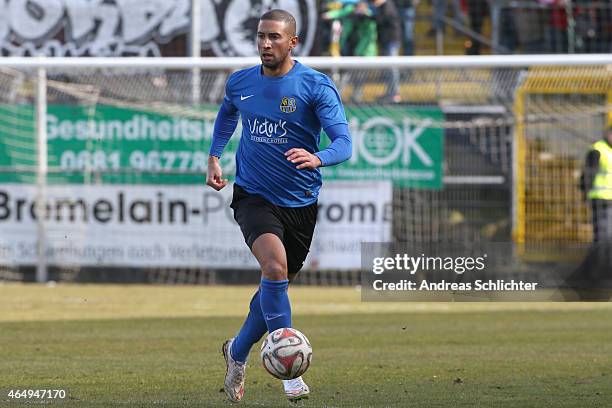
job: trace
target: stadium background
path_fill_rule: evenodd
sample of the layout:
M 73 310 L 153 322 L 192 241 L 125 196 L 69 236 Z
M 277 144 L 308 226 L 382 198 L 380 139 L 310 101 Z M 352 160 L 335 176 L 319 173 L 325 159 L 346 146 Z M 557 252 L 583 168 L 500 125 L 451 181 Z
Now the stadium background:
M 217 346 L 240 325 L 258 274 L 226 207 L 229 192 L 217 194 L 204 188 L 204 173 L 212 126 L 228 74 L 238 67 L 253 64 L 253 27 L 263 9 L 275 5 L 296 12 L 304 45 L 298 57 L 332 76 L 343 96 L 356 146 L 351 163 L 327 170 L 316 243 L 292 295 L 296 325 L 313 340 L 315 358 L 307 379 L 314 392 L 308 406 L 548 406 L 552 407 L 609 406 L 612 398 L 609 303 L 377 303 L 360 301 L 360 242 L 379 241 L 469 253 L 490 252 L 489 277 L 554 279 L 573 269 L 583 258 L 593 237 L 589 213 L 577 184 L 585 152 L 609 124 L 612 83 L 609 1 L 560 3 L 544 1 L 448 2 L 445 29 L 431 30 L 435 6 L 422 0 L 416 9 L 415 58 L 308 59 L 340 52 L 332 24 L 320 20 L 328 5 L 314 1 L 198 1 L 200 19 L 192 19 L 189 1 L 126 2 L 7 1 L 0 3 L 0 243 L 0 343 L 6 358 L 0 359 L 1 388 L 68 387 L 73 406 L 135 405 L 218 406 L 224 403 L 220 388 L 224 370 Z M 280 406 L 283 396 L 252 355 L 245 406 Z M 181 62 L 163 69 L 164 61 L 129 67 L 107 66 L 131 56 L 170 58 L 195 55 L 210 57 L 205 63 Z M 223 160 L 231 179 L 235 136 Z M 482 57 L 451 58 L 472 49 L 480 41 Z M 394 76 L 399 74 L 399 101 L 388 98 Z M 70 57 L 56 66 L 31 56 Z M 100 69 L 77 57 L 106 57 Z M 49 205 L 37 218 L 36 198 Z M 562 7 L 566 25 L 554 25 Z M 474 30 L 479 15 L 483 18 L 480 32 Z M 561 42 L 551 28 L 562 30 Z M 458 3 L 464 16 L 452 10 Z M 49 142 L 37 144 L 44 133 Z
M 223 94 L 225 80 L 231 71 L 247 64 L 244 59 L 222 57 L 254 54 L 252 38 L 259 10 L 276 4 L 296 13 L 303 43 L 298 55 L 332 55 L 340 49 L 334 23 L 323 19 L 322 14 L 343 4 L 306 2 L 235 2 L 198 2 L 199 18 L 193 20 L 187 2 L 150 3 L 142 8 L 129 2 L 101 3 L 91 8 L 82 3 L 8 1 L 2 14 L 1 39 L 4 56 L 162 56 L 215 55 L 218 68 L 85 69 L 68 66 L 46 70 L 47 156 L 43 165 L 37 155 L 36 78 L 34 69 L 4 66 L 0 74 L 3 104 L 0 109 L 2 204 L 2 278 L 6 280 L 35 280 L 34 266 L 49 267 L 50 280 L 233 283 L 256 276 L 240 271 L 255 267 L 222 203 L 228 196 L 206 191 L 200 186 L 216 110 Z M 358 284 L 360 241 L 396 242 L 440 248 L 466 242 L 470 252 L 492 243 L 496 261 L 489 266 L 491 274 L 546 273 L 571 270 L 583 256 L 591 239 L 590 219 L 578 186 L 581 162 L 589 145 L 600 137 L 609 118 L 611 76 L 605 55 L 600 63 L 548 67 L 531 64 L 469 66 L 468 60 L 419 66 L 407 60 L 393 68 L 340 69 L 343 58 L 319 66 L 335 80 L 345 103 L 356 145 L 351 162 L 337 168 L 324 169 L 325 183 L 317 237 L 301 283 Z M 566 13 L 568 49 L 575 52 L 610 51 L 610 4 L 603 2 L 576 4 L 569 8 L 543 2 L 462 3 L 461 16 L 449 12 L 442 29 L 435 30 L 435 3 L 421 2 L 416 9 L 415 46 L 416 55 L 467 53 L 479 39 L 484 53 L 508 52 L 509 27 L 518 28 L 525 14 L 538 16 L 531 30 L 543 47 L 535 50 L 522 34 L 513 36 L 513 52 L 550 52 L 555 48 L 549 33 L 560 10 Z M 32 207 L 39 193 L 36 183 L 45 182 L 48 210 L 44 218 L 36 217 Z M 232 178 L 235 137 L 224 156 L 226 173 Z M 481 35 L 474 31 L 468 15 L 484 17 Z M 584 34 L 579 23 L 586 14 L 593 32 Z M 391 99 L 394 78 L 399 78 L 398 101 Z M 512 23 L 499 25 L 500 15 Z

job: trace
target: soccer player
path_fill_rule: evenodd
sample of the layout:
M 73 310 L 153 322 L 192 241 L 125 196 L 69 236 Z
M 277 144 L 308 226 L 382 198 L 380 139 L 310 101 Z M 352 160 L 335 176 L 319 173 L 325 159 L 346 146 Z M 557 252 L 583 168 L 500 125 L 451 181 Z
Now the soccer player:
M 348 159 L 352 151 L 351 140 L 343 106 L 335 86 L 327 76 L 303 65 L 292 58 L 291 53 L 298 43 L 295 19 L 289 12 L 276 9 L 263 14 L 258 24 L 257 45 L 262 65 L 234 72 L 227 81 L 226 92 L 215 123 L 212 145 L 210 151 L 206 184 L 218 191 L 227 185 L 227 180 L 223 178 L 219 160 L 224 148 L 235 129 L 240 115 L 243 129 L 236 157 L 236 176 L 231 207 L 248 246 L 258 261 L 261 271 L 260 286 L 252 298 L 248 315 L 238 334 L 224 343 L 222 349 L 227 367 L 224 388 L 230 401 L 238 402 L 243 398 L 246 363 L 250 348 L 267 332 L 292 326 L 290 304 L 287 291 L 288 285 L 301 268 L 309 250 L 317 216 L 317 198 L 322 183 L 319 167 L 337 164 Z M 308 396 L 309 388 L 300 377 L 294 380 L 284 381 L 285 394 L 291 401 Z M 331 138 L 331 144 L 322 151 L 318 147 L 322 127 Z

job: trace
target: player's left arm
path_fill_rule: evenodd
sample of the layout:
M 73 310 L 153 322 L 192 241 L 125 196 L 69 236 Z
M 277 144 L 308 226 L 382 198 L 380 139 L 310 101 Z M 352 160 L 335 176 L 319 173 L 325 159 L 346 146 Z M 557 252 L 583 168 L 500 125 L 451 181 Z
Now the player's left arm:
M 352 153 L 352 143 L 349 131 L 348 125 L 344 123 L 340 123 L 327 127 L 325 130 L 331 141 L 330 145 L 323 150 L 314 154 L 320 159 L 322 166 L 329 166 L 341 163 L 349 159 Z
M 316 94 L 314 106 L 315 112 L 319 119 L 324 130 L 331 140 L 331 144 L 325 149 L 314 154 L 300 148 L 295 148 L 288 150 L 285 154 L 288 160 L 294 163 L 299 163 L 297 169 L 313 169 L 318 167 L 335 165 L 347 160 L 351 157 L 352 151 L 352 144 L 349 130 L 342 103 L 339 95 L 333 83 L 326 77 L 326 80 L 319 84 L 319 92 Z
M 329 127 L 325 130 L 332 143 L 325 149 L 313 154 L 302 148 L 292 148 L 285 153 L 286 158 L 293 163 L 299 163 L 296 169 L 305 169 L 303 168 L 313 169 L 318 167 L 335 165 L 347 160 L 351 157 L 352 149 L 351 139 L 349 133 L 348 125 L 344 124 L 337 124 Z

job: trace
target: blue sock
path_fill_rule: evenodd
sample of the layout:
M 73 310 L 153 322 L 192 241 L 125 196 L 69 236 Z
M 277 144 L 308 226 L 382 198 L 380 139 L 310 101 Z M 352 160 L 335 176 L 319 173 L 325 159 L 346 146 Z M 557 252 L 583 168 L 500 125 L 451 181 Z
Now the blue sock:
M 269 332 L 273 331 L 280 328 L 291 327 L 291 308 L 287 292 L 289 280 L 274 281 L 262 278 L 260 286 L 260 303 L 264 318 Z
M 252 298 L 250 304 L 250 311 L 238 334 L 235 338 L 231 346 L 231 355 L 234 360 L 240 362 L 246 362 L 249 352 L 253 345 L 260 340 L 267 330 L 267 326 L 263 316 L 260 301 L 260 293 L 258 290 Z

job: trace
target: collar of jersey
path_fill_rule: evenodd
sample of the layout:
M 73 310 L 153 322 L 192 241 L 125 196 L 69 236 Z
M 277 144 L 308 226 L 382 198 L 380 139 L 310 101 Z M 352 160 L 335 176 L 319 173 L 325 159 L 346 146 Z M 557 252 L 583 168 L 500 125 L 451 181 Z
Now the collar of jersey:
M 285 75 L 281 76 L 265 76 L 262 71 L 263 71 L 263 67 L 260 63 L 260 68 L 258 71 L 258 73 L 260 77 L 270 81 L 275 81 L 282 80 L 291 76 L 292 76 L 297 69 L 299 62 L 296 60 L 294 60 L 294 64 L 292 68 Z

